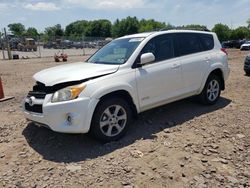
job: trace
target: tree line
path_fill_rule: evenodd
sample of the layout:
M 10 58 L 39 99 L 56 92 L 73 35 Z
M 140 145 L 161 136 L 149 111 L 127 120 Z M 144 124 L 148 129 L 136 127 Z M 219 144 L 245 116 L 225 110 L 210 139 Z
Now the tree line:
M 15 36 L 22 36 L 31 37 L 37 39 L 38 37 L 43 39 L 44 41 L 53 40 L 56 38 L 64 37 L 71 40 L 82 40 L 82 37 L 110 37 L 114 38 L 130 34 L 165 29 L 176 29 L 174 28 L 183 29 L 208 30 L 206 26 L 202 25 L 197 25 L 193 24 L 191 25 L 175 26 L 168 23 L 162 22 L 157 21 L 153 19 L 142 19 L 140 20 L 136 17 L 129 17 L 122 19 L 117 19 L 113 24 L 109 20 L 103 19 L 93 21 L 81 20 L 76 21 L 69 24 L 64 28 L 59 24 L 49 27 L 45 28 L 44 32 L 39 33 L 35 27 L 30 27 L 26 29 L 24 25 L 20 23 L 15 23 L 7 25 L 9 29 Z M 220 41 L 235 40 L 245 39 L 250 38 L 250 18 L 247 22 L 247 26 L 242 26 L 235 29 L 230 29 L 227 25 L 219 23 L 215 25 L 211 30 L 217 34 Z

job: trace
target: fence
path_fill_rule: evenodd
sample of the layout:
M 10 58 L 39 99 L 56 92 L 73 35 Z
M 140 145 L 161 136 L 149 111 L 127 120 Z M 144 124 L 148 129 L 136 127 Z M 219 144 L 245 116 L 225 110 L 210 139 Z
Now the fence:
M 111 38 L 91 37 L 84 37 L 84 36 L 79 39 L 74 39 L 67 37 L 51 37 L 47 39 L 41 37 L 33 38 L 28 36 L 22 37 L 18 37 L 11 35 L 7 35 L 7 38 L 3 37 L 0 38 L 0 59 L 8 59 L 8 47 L 11 53 L 11 58 L 19 58 L 24 59 L 33 58 L 52 57 L 56 54 L 65 53 L 69 56 L 79 56 L 90 55 L 94 53 L 99 49 L 112 40 Z

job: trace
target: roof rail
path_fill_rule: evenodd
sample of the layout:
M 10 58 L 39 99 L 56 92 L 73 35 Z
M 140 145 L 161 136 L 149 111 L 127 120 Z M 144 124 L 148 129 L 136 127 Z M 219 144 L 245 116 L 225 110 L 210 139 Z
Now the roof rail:
M 172 28 L 164 28 L 159 31 L 177 30 L 189 30 L 202 31 L 211 32 L 209 29 L 205 28 L 189 28 L 179 27 L 176 27 Z

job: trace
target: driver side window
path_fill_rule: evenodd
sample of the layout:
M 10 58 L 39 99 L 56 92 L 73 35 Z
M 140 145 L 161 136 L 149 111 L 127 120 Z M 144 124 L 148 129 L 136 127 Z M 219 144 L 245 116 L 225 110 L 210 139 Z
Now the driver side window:
M 163 35 L 157 36 L 149 41 L 145 46 L 141 52 L 141 54 L 148 53 L 153 53 L 155 57 L 155 62 L 157 62 L 169 59 L 174 57 L 173 41 L 173 37 L 171 35 L 167 34 Z

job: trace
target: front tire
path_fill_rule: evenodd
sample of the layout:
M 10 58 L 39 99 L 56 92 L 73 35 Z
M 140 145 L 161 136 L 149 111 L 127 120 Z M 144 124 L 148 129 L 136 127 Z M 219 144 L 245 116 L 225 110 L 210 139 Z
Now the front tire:
M 111 98 L 105 100 L 100 102 L 97 106 L 93 116 L 91 126 L 90 133 L 97 139 L 103 142 L 106 142 L 115 141 L 121 138 L 126 132 L 127 131 L 132 118 L 132 114 L 131 109 L 127 102 L 125 100 L 118 98 L 109 99 Z
M 201 94 L 198 96 L 201 103 L 205 104 L 206 105 L 212 105 L 216 103 L 220 97 L 221 91 L 221 78 L 216 75 L 213 74 L 209 76 L 205 85 L 203 89 Z

